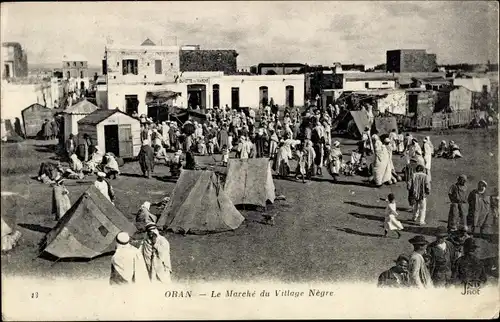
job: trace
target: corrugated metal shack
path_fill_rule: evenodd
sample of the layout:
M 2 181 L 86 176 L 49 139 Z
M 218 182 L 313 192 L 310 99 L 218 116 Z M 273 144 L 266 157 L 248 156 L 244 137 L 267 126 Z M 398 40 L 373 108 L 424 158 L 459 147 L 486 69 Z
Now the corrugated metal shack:
M 26 137 L 36 137 L 38 132 L 41 130 L 45 119 L 53 120 L 53 116 L 63 111 L 62 110 L 49 108 L 37 103 L 31 105 L 26 108 L 21 112 L 23 120 L 24 130 Z

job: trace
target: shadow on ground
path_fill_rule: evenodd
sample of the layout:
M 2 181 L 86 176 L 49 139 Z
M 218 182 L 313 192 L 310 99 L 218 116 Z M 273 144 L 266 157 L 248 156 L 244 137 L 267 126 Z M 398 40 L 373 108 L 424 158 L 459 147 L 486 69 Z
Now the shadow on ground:
M 353 234 L 361 236 L 372 237 L 383 237 L 383 234 L 377 234 L 362 232 L 358 231 L 348 228 L 343 228 L 335 227 L 338 231 L 345 232 L 349 234 Z
M 383 206 L 367 205 L 353 201 L 344 201 L 344 203 L 352 205 L 369 209 L 384 209 L 387 207 Z M 407 208 L 399 207 L 396 209 L 399 211 L 408 211 L 408 209 Z
M 52 229 L 51 227 L 47 227 L 36 224 L 34 224 L 20 223 L 19 226 L 33 231 L 43 233 L 45 234 L 51 231 Z

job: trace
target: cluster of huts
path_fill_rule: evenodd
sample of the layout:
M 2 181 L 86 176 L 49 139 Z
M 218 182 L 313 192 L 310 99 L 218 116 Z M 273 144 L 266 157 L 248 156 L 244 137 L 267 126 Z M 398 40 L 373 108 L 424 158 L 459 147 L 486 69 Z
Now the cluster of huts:
M 451 82 L 445 79 L 421 80 L 417 87 L 413 87 L 393 89 L 378 89 L 343 92 L 336 101 L 343 104 L 347 107 L 346 118 L 337 125 L 346 125 L 348 120 L 354 120 L 359 130 L 369 125 L 369 118 L 374 125 L 379 118 L 379 124 L 391 124 L 391 128 L 397 127 L 409 130 L 440 129 L 455 127 L 464 127 L 470 125 L 475 120 L 482 120 L 486 122 L 492 111 L 493 98 L 490 83 L 477 79 L 455 79 Z M 374 114 L 371 118 L 369 114 Z

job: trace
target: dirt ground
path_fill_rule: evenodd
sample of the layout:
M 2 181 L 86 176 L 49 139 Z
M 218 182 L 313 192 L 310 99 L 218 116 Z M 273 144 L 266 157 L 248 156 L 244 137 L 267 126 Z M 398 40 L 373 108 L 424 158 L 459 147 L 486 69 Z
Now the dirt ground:
M 405 226 L 401 239 L 382 238 L 385 201 L 379 200 L 392 191 L 397 197 L 398 207 L 407 208 L 405 183 L 375 188 L 367 186 L 361 177 L 341 177 L 339 183 L 332 183 L 327 173 L 306 184 L 289 180 L 275 180 L 277 194 L 286 195 L 286 200 L 278 201 L 267 210 L 275 215 L 275 226 L 267 225 L 251 219 L 259 217 L 251 211 L 242 210 L 243 215 L 249 218 L 236 231 L 202 236 L 166 234 L 170 244 L 174 279 L 181 281 L 236 279 L 241 281 L 274 279 L 295 282 L 318 281 L 363 281 L 375 283 L 379 273 L 393 265 L 393 260 L 401 253 L 410 253 L 412 249 L 407 240 L 419 233 L 432 240 L 435 227 L 446 224 L 448 213 L 447 189 L 463 172 L 470 178 L 469 189 L 475 188 L 478 180 L 485 179 L 491 192 L 498 183 L 498 139 L 496 130 L 457 130 L 444 133 L 416 133 L 419 139 L 430 134 L 435 147 L 442 140 L 453 140 L 461 147 L 464 158 L 455 160 L 433 159 L 432 170 L 432 191 L 428 201 L 427 227 L 412 226 L 407 220 L 412 217 L 408 211 L 400 210 L 400 218 Z M 51 215 L 52 188 L 35 180 L 40 163 L 55 156 L 49 146 L 56 142 L 26 141 L 21 143 L 2 144 L 2 214 L 24 234 L 20 244 L 8 254 L 2 256 L 2 273 L 6 275 L 27 276 L 42 276 L 47 279 L 64 276 L 73 277 L 83 276 L 108 279 L 110 268 L 110 254 L 87 262 L 53 262 L 38 256 L 37 244 L 55 224 Z M 171 193 L 176 183 L 164 178 L 169 174 L 167 166 L 159 165 L 155 170 L 155 177 L 149 180 L 141 177 L 138 162 L 126 163 L 120 177 L 112 182 L 117 195 L 116 206 L 132 221 L 137 210 L 144 201 L 156 202 Z M 73 203 L 81 194 L 96 178 L 92 175 L 81 182 L 67 180 L 67 186 Z M 498 245 L 480 240 L 479 258 L 498 256 Z M 346 158 L 355 147 L 355 140 L 339 139 Z M 221 161 L 221 155 L 210 157 L 197 157 L 197 163 L 208 165 Z M 394 155 L 396 169 L 401 169 L 404 160 Z M 5 196 L 7 191 L 18 195 Z

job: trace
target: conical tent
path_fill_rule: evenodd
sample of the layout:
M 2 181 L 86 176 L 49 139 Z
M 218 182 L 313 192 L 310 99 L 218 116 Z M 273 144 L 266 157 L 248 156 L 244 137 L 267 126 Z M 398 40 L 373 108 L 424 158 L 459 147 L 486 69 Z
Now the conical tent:
M 226 180 L 224 190 L 234 205 L 247 205 L 266 206 L 267 201 L 273 203 L 275 199 L 275 188 L 272 176 L 270 161 L 266 158 L 252 158 L 250 159 L 233 159 L 229 160 Z
M 190 170 L 182 170 L 181 174 L 176 184 L 170 200 L 156 224 L 161 228 L 167 229 L 179 233 L 206 234 L 233 230 L 239 227 L 244 220 L 244 218 L 234 206 L 221 187 L 217 176 L 213 171 Z
M 2 238 L 7 235 L 12 233 L 13 231 L 9 225 L 4 221 L 3 217 L 1 217 L 1 236 Z
M 114 243 L 116 235 L 120 232 L 124 231 L 132 235 L 136 232 L 136 228 L 96 187 L 91 185 L 68 211 L 51 231 L 46 235 L 44 251 L 49 253 L 59 258 L 83 258 L 90 259 L 114 250 Z

